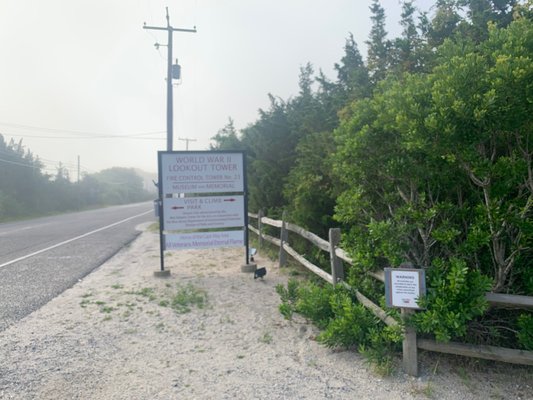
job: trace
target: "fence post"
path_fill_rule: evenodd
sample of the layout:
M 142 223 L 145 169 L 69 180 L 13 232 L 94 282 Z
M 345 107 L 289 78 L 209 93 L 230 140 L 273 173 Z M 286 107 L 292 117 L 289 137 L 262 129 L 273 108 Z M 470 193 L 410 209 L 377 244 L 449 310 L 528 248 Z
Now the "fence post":
M 415 312 L 415 311 L 411 309 L 401 308 L 401 316 L 404 323 L 404 339 L 402 344 L 403 350 L 403 367 L 405 372 L 409 375 L 414 376 L 418 376 L 417 343 L 416 329 L 408 325 L 405 322 L 409 316 Z
M 339 282 L 344 280 L 344 272 L 342 262 L 337 256 L 335 251 L 338 246 L 340 242 L 341 234 L 339 228 L 330 228 L 329 231 L 329 244 L 330 258 L 332 279 L 332 283 L 334 286 Z
M 287 262 L 287 254 L 285 250 L 284 249 L 284 243 L 288 241 L 288 231 L 286 227 L 287 213 L 286 211 L 283 211 L 282 216 L 282 224 L 280 234 L 280 238 L 281 244 L 280 242 L 279 261 L 279 267 L 283 267 L 286 266 Z
M 264 215 L 262 210 L 261 208 L 258 212 L 258 229 L 259 233 L 258 242 L 258 250 L 261 250 L 263 242 L 262 231 L 262 220 L 261 220 Z

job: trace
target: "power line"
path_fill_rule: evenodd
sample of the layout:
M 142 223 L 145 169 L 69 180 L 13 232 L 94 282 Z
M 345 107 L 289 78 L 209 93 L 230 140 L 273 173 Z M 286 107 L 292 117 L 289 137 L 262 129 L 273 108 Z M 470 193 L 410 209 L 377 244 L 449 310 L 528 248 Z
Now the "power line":
M 165 133 L 165 131 L 156 131 L 138 132 L 127 134 L 114 133 L 102 132 L 89 131 L 75 130 L 68 130 L 64 129 L 52 128 L 41 127 L 29 125 L 17 124 L 2 122 L 0 120 L 0 125 L 6 126 L 14 128 L 18 128 L 43 131 L 51 133 L 68 133 L 76 135 L 89 135 L 89 137 L 131 137 L 136 137 L 149 135 L 153 135 Z
M 38 135 L 18 134 L 10 133 L 8 134 L 13 137 L 17 137 L 26 138 L 24 137 L 33 138 L 56 139 L 72 139 L 76 140 L 95 139 L 123 139 L 146 140 L 165 140 L 165 138 L 149 138 L 130 136 L 118 136 L 114 135 L 104 136 L 90 136 L 86 137 L 56 136 L 46 136 Z
M 0 159 L 0 162 L 2 162 L 15 165 L 22 166 L 34 169 L 39 169 L 39 167 L 34 165 L 27 164 L 13 161 L 2 159 Z

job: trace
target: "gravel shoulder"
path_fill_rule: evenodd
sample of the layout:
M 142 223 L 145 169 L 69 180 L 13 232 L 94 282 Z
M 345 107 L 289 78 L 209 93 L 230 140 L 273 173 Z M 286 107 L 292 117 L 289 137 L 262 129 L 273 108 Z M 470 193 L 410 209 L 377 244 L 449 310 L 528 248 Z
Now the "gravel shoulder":
M 260 266 L 266 266 L 268 272 L 264 280 L 254 280 L 252 275 L 240 272 L 243 256 L 243 249 L 190 250 L 172 253 L 164 260 L 172 273 L 170 278 L 155 278 L 153 272 L 159 268 L 158 236 L 145 230 L 133 243 L 70 289 L 0 334 L 0 399 L 327 399 L 533 399 L 533 369 L 485 362 L 468 363 L 433 353 L 422 354 L 421 377 L 413 378 L 398 372 L 389 378 L 377 375 L 358 353 L 351 351 L 335 351 L 319 345 L 314 339 L 318 331 L 302 318 L 286 321 L 278 311 L 279 299 L 274 287 L 279 283 L 286 283 L 288 276 L 271 261 L 259 255 L 256 260 Z M 195 299 L 198 305 L 182 306 L 178 295 Z

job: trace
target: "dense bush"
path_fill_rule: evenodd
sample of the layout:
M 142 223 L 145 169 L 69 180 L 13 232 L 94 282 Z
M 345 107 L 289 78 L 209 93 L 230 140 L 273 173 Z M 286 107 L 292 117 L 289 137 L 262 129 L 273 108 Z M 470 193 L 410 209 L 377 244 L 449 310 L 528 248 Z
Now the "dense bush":
M 55 176 L 43 172 L 43 165 L 38 158 L 23 146 L 22 141 L 17 143 L 13 141 L 6 142 L 0 133 L 0 163 L 1 167 L 0 182 L 0 222 L 6 220 L 82 209 L 90 207 L 119 204 L 123 204 L 147 200 L 154 197 L 143 189 L 142 179 L 133 169 L 117 167 L 105 170 L 95 174 L 85 174 L 79 182 L 72 182 L 65 168 L 59 163 Z
M 315 79 L 316 92 L 312 90 L 313 70 L 308 64 L 300 73 L 300 94 L 286 101 L 271 96 L 271 109 L 260 112 L 260 119 L 238 134 L 217 136 L 215 148 L 237 143 L 247 151 L 252 166 L 248 178 L 252 196 L 251 209 L 263 208 L 278 215 L 286 208 L 292 221 L 324 237 L 335 221 L 343 230 L 343 246 L 354 261 L 347 280 L 379 304 L 383 302 L 383 287 L 364 278 L 364 273 L 404 263 L 428 270 L 428 293 L 421 303 L 427 308 L 411 320 L 419 331 L 440 340 L 479 339 L 481 343 L 530 347 L 531 312 L 524 312 L 521 318 L 506 318 L 500 325 L 498 313 L 488 312 L 483 293 L 489 291 L 533 296 L 533 57 L 533 1 L 437 1 L 431 15 L 417 14 L 413 1 L 402 2 L 401 36 L 388 41 L 384 11 L 377 0 L 371 2 L 372 25 L 364 61 L 352 36 L 346 41 L 344 57 L 334 66 L 338 76 L 333 82 L 320 73 Z M 338 303 L 335 307 L 340 331 L 331 327 L 331 341 L 347 342 Z M 345 321 L 359 312 L 346 304 Z M 323 300 L 328 296 L 309 291 L 308 297 Z M 360 341 L 359 331 L 352 331 L 354 343 Z M 511 341 L 508 332 L 516 333 Z
M 383 323 L 361 304 L 356 299 L 346 288 L 328 285 L 324 286 L 309 282 L 300 282 L 294 279 L 289 279 L 286 289 L 283 285 L 278 285 L 276 289 L 281 298 L 280 311 L 287 319 L 291 319 L 294 311 L 311 320 L 322 331 L 317 338 L 319 342 L 329 347 L 356 348 L 382 372 L 389 372 L 393 366 L 392 359 L 393 355 L 399 349 L 398 345 L 402 339 L 402 331 L 400 326 L 394 327 L 386 327 Z

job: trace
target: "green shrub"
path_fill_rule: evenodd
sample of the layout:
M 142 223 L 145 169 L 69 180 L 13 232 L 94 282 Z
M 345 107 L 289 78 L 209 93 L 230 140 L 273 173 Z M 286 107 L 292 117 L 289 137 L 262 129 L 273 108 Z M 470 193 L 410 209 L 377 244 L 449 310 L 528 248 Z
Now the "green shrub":
M 279 308 L 280 312 L 285 318 L 290 320 L 295 310 L 295 303 L 297 299 L 297 292 L 299 284 L 296 279 L 289 279 L 288 283 L 286 288 L 281 284 L 276 285 L 276 291 L 280 297 L 281 301 Z
M 366 340 L 369 344 L 360 344 L 358 350 L 366 359 L 371 364 L 376 368 L 377 372 L 383 375 L 390 375 L 394 370 L 394 362 L 393 355 L 401 349 L 401 343 L 403 339 L 403 333 L 401 325 L 393 326 L 386 326 L 383 328 L 379 325 L 369 329 Z
M 378 324 L 378 319 L 366 309 L 363 305 L 353 302 L 349 294 L 345 292 L 340 292 L 331 297 L 331 307 L 334 314 L 334 318 L 330 322 L 323 332 L 318 336 L 318 341 L 329 347 L 354 347 L 368 342 L 367 336 L 370 329 Z
M 357 348 L 380 373 L 389 374 L 393 369 L 393 353 L 398 350 L 398 343 L 402 341 L 403 336 L 401 326 L 386 327 L 368 310 L 354 299 L 350 292 L 340 285 L 335 288 L 330 285 L 322 286 L 312 282 L 301 283 L 291 278 L 286 287 L 279 285 L 275 289 L 280 296 L 281 302 L 279 308 L 281 313 L 289 320 L 295 311 L 310 320 L 323 331 L 318 335 L 318 341 L 328 347 L 334 347 Z
M 311 282 L 298 287 L 298 298 L 295 305 L 295 310 L 312 321 L 319 329 L 324 329 L 328 326 L 330 319 L 334 316 L 330 301 L 330 298 L 335 291 L 332 285 L 327 285 L 323 287 Z
M 479 272 L 468 268 L 465 261 L 458 259 L 450 259 L 448 263 L 438 258 L 433 262 L 433 267 L 428 270 L 428 291 L 426 296 L 419 300 L 419 305 L 427 310 L 413 315 L 412 320 L 418 331 L 434 334 L 438 341 L 448 341 L 453 338 L 465 337 L 468 322 L 484 313 L 488 309 L 488 304 L 485 298 L 485 294 L 491 287 L 491 280 Z
M 533 316 L 530 314 L 521 314 L 518 318 L 517 323 L 519 330 L 517 334 L 517 337 L 520 344 L 525 350 L 533 350 Z

